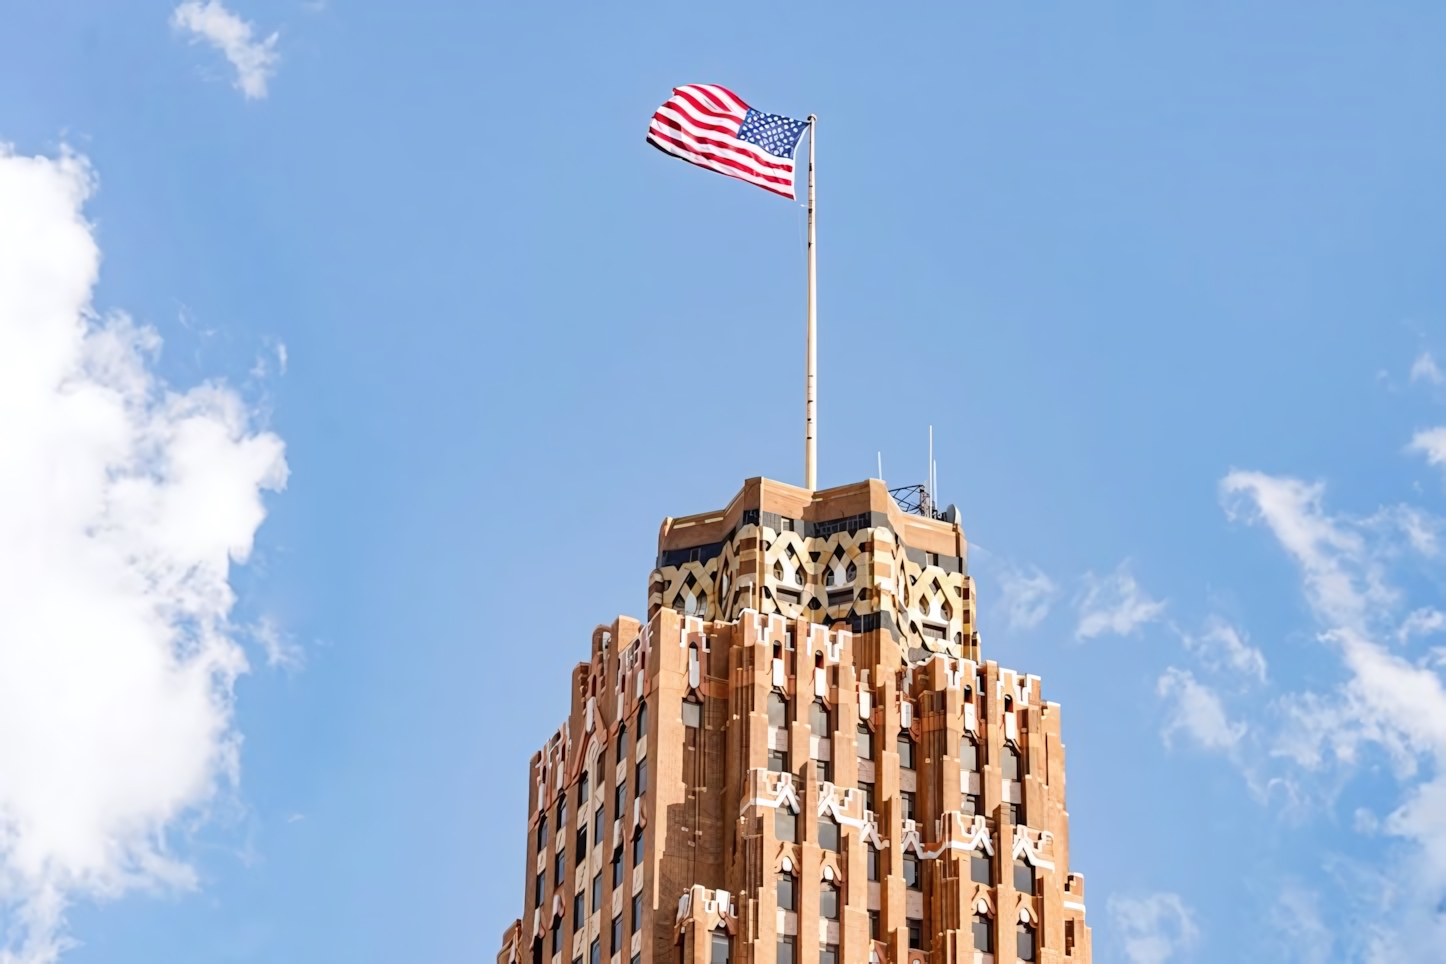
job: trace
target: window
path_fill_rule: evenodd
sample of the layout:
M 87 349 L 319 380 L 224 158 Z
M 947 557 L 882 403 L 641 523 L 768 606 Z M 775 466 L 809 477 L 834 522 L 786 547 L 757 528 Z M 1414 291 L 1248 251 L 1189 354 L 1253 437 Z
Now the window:
M 616 849 L 615 849 L 611 863 L 612 871 L 612 877 L 611 886 L 615 889 L 621 886 L 623 879 L 623 848 L 620 843 Z
M 976 815 L 980 813 L 980 798 L 976 795 L 966 795 L 961 805 L 961 813 L 966 816 L 972 815 Z
M 591 886 L 591 893 L 590 912 L 597 912 L 600 908 L 601 904 L 602 882 L 602 874 L 600 870 L 593 878 Z
M 867 881 L 879 881 L 879 852 L 871 843 L 867 847 Z
M 831 565 L 825 568 L 825 574 L 824 583 L 825 587 L 834 587 L 836 579 L 835 570 Z
M 779 691 L 773 690 L 769 693 L 768 702 L 768 718 L 770 727 L 786 727 L 788 723 L 788 705 L 786 700 Z
M 775 807 L 775 836 L 779 841 L 796 842 L 797 836 L 797 816 L 786 806 Z
M 535 880 L 534 901 L 534 907 L 541 907 L 546 888 L 545 886 L 546 876 L 545 871 L 537 873 Z
M 638 739 L 641 740 L 647 735 L 648 729 L 648 708 L 646 702 L 640 702 L 638 710 L 637 727 Z
M 641 797 L 647 789 L 647 759 L 640 759 L 635 766 L 635 796 Z
M 913 918 L 906 919 L 908 934 L 908 945 L 910 949 L 922 949 L 923 929 L 922 924 L 922 920 Z
M 621 779 L 615 787 L 614 796 L 614 803 L 613 810 L 615 819 L 621 819 L 624 815 L 624 807 L 627 800 L 626 791 L 626 781 Z
M 642 863 L 644 851 L 644 834 L 640 827 L 634 834 L 632 842 L 632 865 L 636 867 Z
M 880 912 L 876 910 L 868 910 L 869 924 L 869 935 L 872 940 L 880 940 Z
M 866 725 L 859 725 L 857 733 L 857 757 L 861 760 L 873 760 L 873 741 L 872 732 Z
M 820 905 L 819 913 L 821 918 L 829 920 L 839 920 L 839 895 L 837 886 L 832 881 L 824 881 L 820 887 Z
M 784 936 L 779 939 L 776 958 L 777 964 L 797 964 L 795 952 L 795 938 L 792 936 Z
M 1073 919 L 1065 920 L 1064 933 L 1065 955 L 1072 955 L 1075 944 L 1075 923 Z
M 857 568 L 856 563 L 850 562 L 847 567 L 845 577 L 848 582 L 853 582 L 857 577 Z
M 960 740 L 960 765 L 963 770 L 977 772 L 979 768 L 978 753 L 978 746 L 973 740 L 966 737 Z
M 972 854 L 970 863 L 971 873 L 971 882 L 983 884 L 987 886 L 993 885 L 992 861 L 989 857 L 976 851 Z
M 907 889 L 918 890 L 922 889 L 918 859 L 916 855 L 907 854 L 903 855 L 903 875 Z
M 864 799 L 864 809 L 868 811 L 876 811 L 875 798 L 875 785 L 872 783 L 860 781 L 859 788 L 863 795 Z
M 805 578 L 802 565 L 801 565 L 794 569 L 794 581 L 796 585 L 801 586 L 805 585 Z
M 593 824 L 593 847 L 601 846 L 604 838 L 604 808 L 600 805 L 595 809 Z
M 840 852 L 840 826 L 832 816 L 825 815 L 818 818 L 818 829 L 819 845 L 824 851 Z
M 563 922 L 560 916 L 553 920 L 550 934 L 551 948 L 551 954 L 555 955 L 560 952 L 562 944 L 562 928 Z
M 1024 813 L 1024 808 L 1022 804 L 1012 804 L 1008 804 L 1009 818 L 1011 825 L 1020 826 L 1026 826 L 1027 824 Z
M 1021 893 L 1033 896 L 1035 892 L 1035 869 L 1025 860 L 1016 858 L 1013 869 L 1013 887 Z
M 915 793 L 908 791 L 901 791 L 900 796 L 901 798 L 903 819 L 916 820 L 915 801 Z
M 634 895 L 632 899 L 630 921 L 630 928 L 633 933 L 637 933 L 641 926 L 643 893 L 641 891 Z
M 788 911 L 797 911 L 796 903 L 795 882 L 792 874 L 781 874 L 777 879 L 777 909 Z
M 682 705 L 682 720 L 685 727 L 694 728 L 701 728 L 702 706 L 697 700 L 685 699 Z
M 810 726 L 814 737 L 826 738 L 831 734 L 830 713 L 821 700 L 815 700 L 810 707 Z
M 617 954 L 621 951 L 623 942 L 623 919 L 620 912 L 617 916 L 612 919 L 610 930 L 610 954 Z
M 768 757 L 768 769 L 772 772 L 789 772 L 788 759 L 788 755 L 786 751 L 780 750 L 770 750 Z
M 1020 962 L 1035 962 L 1035 934 L 1033 926 L 1020 922 L 1017 926 L 1017 957 Z
M 971 926 L 974 943 L 974 951 L 993 954 L 993 931 L 990 918 L 975 913 L 972 918 Z
M 901 768 L 913 770 L 915 767 L 914 752 L 915 748 L 912 738 L 905 733 L 901 733 L 897 742 L 897 747 Z
M 814 763 L 815 774 L 817 782 L 821 784 L 831 781 L 832 773 L 830 761 L 816 760 Z
M 601 964 L 600 943 L 600 938 L 595 938 L 590 944 L 588 960 L 589 964 Z
M 558 850 L 555 855 L 554 868 L 554 886 L 561 886 L 565 875 L 565 850 Z
M 819 960 L 820 964 L 837 964 L 838 960 L 838 946 L 831 944 L 821 946 Z
M 567 821 L 567 798 L 564 796 L 560 798 L 557 807 L 557 816 L 556 820 L 557 826 L 557 831 L 560 835 L 565 828 Z
M 619 727 L 616 761 L 620 763 L 626 758 L 627 752 L 627 728 L 625 723 Z
M 577 831 L 575 841 L 576 854 L 575 861 L 577 865 L 581 866 L 585 857 L 587 850 L 588 828 L 586 823 L 580 825 Z
M 573 923 L 572 927 L 574 931 L 581 930 L 584 921 L 585 911 L 585 891 L 579 891 L 574 895 L 573 906 Z
M 714 930 L 711 936 L 710 959 L 709 964 L 730 964 L 730 942 L 726 931 L 720 930 Z
M 1003 779 L 1014 781 L 1020 780 L 1022 770 L 1020 754 L 1012 747 L 1007 745 L 1003 749 L 1001 762 Z
M 775 561 L 772 572 L 773 572 L 773 578 L 780 581 L 784 580 L 784 570 L 780 561 Z
M 590 798 L 590 775 L 585 769 L 581 776 L 578 792 L 578 800 L 579 810 L 581 811 L 582 807 Z

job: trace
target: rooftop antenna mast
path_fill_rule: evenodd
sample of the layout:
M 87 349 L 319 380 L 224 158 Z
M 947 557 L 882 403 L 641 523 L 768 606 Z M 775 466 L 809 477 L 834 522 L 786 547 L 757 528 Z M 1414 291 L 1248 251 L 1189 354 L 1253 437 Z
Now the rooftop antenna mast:
M 811 113 L 807 118 L 809 127 L 807 268 L 807 298 L 805 452 L 805 488 L 812 491 L 817 489 L 816 466 L 816 405 L 817 401 L 816 344 L 816 237 L 815 214 L 815 153 L 817 117 Z

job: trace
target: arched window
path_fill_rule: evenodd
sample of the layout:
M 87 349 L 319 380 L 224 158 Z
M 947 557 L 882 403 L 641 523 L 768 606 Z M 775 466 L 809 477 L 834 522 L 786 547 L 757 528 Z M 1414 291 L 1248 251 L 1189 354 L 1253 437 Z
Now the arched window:
M 820 917 L 826 920 L 839 920 L 839 894 L 837 886 L 831 881 L 823 881 L 820 887 Z
M 794 569 L 794 581 L 796 585 L 801 586 L 805 585 L 805 577 L 802 564 L 801 563 Z
M 1035 881 L 1035 869 L 1026 859 L 1018 858 L 1014 860 L 1013 873 L 1013 887 L 1020 893 L 1033 896 L 1036 888 Z
M 769 726 L 777 728 L 788 726 L 788 703 L 782 693 L 775 689 L 769 692 L 768 701 L 768 714 Z
M 946 599 L 940 606 L 940 613 L 943 619 L 947 621 L 952 619 L 953 613 L 952 607 Z
M 626 758 L 627 752 L 627 727 L 625 723 L 619 726 L 616 762 L 620 763 Z
M 979 771 L 979 756 L 978 745 L 969 736 L 963 736 L 960 741 L 960 751 L 959 756 L 961 769 L 966 771 L 975 772 Z
M 975 952 L 980 953 L 992 954 L 994 949 L 992 920 L 987 916 L 975 913 L 972 917 L 971 926 Z
M 831 733 L 831 723 L 829 711 L 821 700 L 815 700 L 810 707 L 810 725 L 813 737 L 828 738 Z
M 639 740 L 647 734 L 648 726 L 648 710 L 646 702 L 641 702 L 639 705 L 637 723 L 637 728 Z
M 819 847 L 823 850 L 835 853 L 840 852 L 840 830 L 839 825 L 832 816 L 826 814 L 818 818 Z
M 581 776 L 578 792 L 578 804 L 580 809 L 590 798 L 590 775 L 588 771 L 584 770 Z
M 834 567 L 828 565 L 825 570 L 824 583 L 825 587 L 830 587 L 834 586 L 836 580 Z
M 719 923 L 718 928 L 712 932 L 709 964 L 730 964 L 730 940 L 723 924 Z
M 1006 744 L 1003 749 L 1001 763 L 1003 779 L 1014 781 L 1022 779 L 1022 768 L 1020 755 L 1015 748 Z
M 919 861 L 916 855 L 906 852 L 902 859 L 904 881 L 908 889 L 917 890 L 922 889 Z
M 849 582 L 853 582 L 857 577 L 857 567 L 854 562 L 850 562 L 847 567 L 846 572 L 846 580 Z
M 537 833 L 537 849 L 540 853 L 546 846 L 548 837 L 548 825 L 546 813 L 539 818 Z
M 1034 962 L 1036 958 L 1036 951 L 1035 930 L 1031 925 L 1022 922 L 1017 925 L 1017 959 L 1022 962 Z

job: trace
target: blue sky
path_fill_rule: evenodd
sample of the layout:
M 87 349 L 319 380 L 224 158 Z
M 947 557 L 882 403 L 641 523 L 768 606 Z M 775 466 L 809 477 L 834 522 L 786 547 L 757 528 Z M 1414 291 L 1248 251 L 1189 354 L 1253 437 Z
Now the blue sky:
M 712 7 L 227 0 L 227 10 L 160 3 L 9 4 L 0 11 L 0 216 L 0 263 L 1 339 L 15 360 L 35 303 L 87 338 L 61 359 L 105 390 L 138 478 L 157 481 L 195 452 L 197 516 L 129 515 L 116 524 L 172 571 L 211 573 L 144 601 L 180 606 L 134 653 L 185 644 L 192 687 L 166 718 L 97 669 L 84 678 L 134 712 L 136 766 L 163 757 L 169 795 L 128 798 L 133 761 L 81 740 L 68 783 L 0 775 L 4 820 L 53 791 L 95 800 L 30 851 L 0 847 L 0 888 L 11 948 L 28 964 L 65 945 L 65 962 L 488 960 L 521 904 L 526 761 L 565 714 L 565 678 L 597 623 L 641 612 L 660 519 L 722 506 L 747 476 L 799 481 L 804 212 L 797 204 L 665 158 L 643 143 L 649 114 L 678 83 L 725 83 L 762 110 L 819 118 L 820 484 L 844 484 L 883 471 L 892 485 L 922 481 L 932 423 L 942 501 L 958 503 L 974 553 L 986 657 L 1043 677 L 1046 696 L 1064 705 L 1074 870 L 1083 871 L 1100 962 L 1446 960 L 1446 719 L 1442 532 L 1446 402 L 1446 12 L 1431 3 L 1103 4 L 1006 9 L 977 4 Z M 71 654 L 45 671 L 56 688 L 123 652 L 73 565 L 56 565 L 54 587 L 80 611 L 67 623 L 12 585 L 0 640 L 16 691 L 35 652 Z M 58 387 L 0 401 L 6 434 L 32 428 L 36 446 L 0 457 L 0 528 L 49 498 L 46 452 L 68 452 L 113 481 L 111 450 L 78 442 Z M 35 719 L 0 712 L 0 761 L 30 759 L 71 721 L 37 701 Z M 96 532 L 60 510 L 31 545 L 90 547 Z M 94 367 L 107 337 L 123 343 L 129 383 Z M 187 447 L 183 424 L 215 428 L 212 448 Z M 172 693 L 182 668 L 155 669 L 157 692 Z M 113 831 L 132 848 L 120 859 L 99 845 Z M 30 557 L 11 550 L 0 574 L 24 572 Z M 54 247 L 23 232 L 63 223 Z

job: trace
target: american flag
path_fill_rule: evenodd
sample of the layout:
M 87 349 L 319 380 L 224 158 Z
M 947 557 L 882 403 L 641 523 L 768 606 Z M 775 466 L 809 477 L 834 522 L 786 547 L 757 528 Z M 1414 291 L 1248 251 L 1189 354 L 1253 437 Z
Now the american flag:
M 646 140 L 654 146 L 680 159 L 748 182 L 791 199 L 796 198 L 794 187 L 794 153 L 809 122 L 754 110 L 732 92 L 718 85 L 687 85 L 674 89 L 673 95 L 654 113 Z

